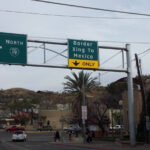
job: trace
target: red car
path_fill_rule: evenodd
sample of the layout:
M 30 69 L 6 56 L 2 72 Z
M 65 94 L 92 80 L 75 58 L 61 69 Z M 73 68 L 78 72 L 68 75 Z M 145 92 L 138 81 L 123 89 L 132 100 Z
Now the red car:
M 9 130 L 10 132 L 15 131 L 21 130 L 24 131 L 26 129 L 24 127 L 18 126 L 13 126 L 6 129 L 7 133 Z

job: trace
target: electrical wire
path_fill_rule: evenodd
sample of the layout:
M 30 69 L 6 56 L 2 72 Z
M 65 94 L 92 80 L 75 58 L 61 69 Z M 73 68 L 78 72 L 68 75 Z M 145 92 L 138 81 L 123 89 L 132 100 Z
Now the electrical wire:
M 87 16 L 73 15 L 66 15 L 58 14 L 44 13 L 35 12 L 23 11 L 10 10 L 6 10 L 0 9 L 0 12 L 11 13 L 22 14 L 33 15 L 48 16 L 60 17 L 71 18 L 80 18 L 84 19 L 82 18 L 87 19 L 99 19 L 114 20 L 123 20 L 121 19 L 126 20 L 136 19 L 141 20 L 141 19 L 150 20 L 150 18 L 148 17 L 140 18 L 122 17 L 105 17 L 97 16 L 99 17 L 91 16 Z
M 28 36 L 29 38 L 34 39 L 47 39 L 60 40 L 67 40 L 67 38 L 63 38 L 51 37 L 38 36 Z
M 142 58 L 149 54 L 150 52 L 150 51 L 146 51 L 148 52 L 144 54 L 146 55 L 144 55 L 139 58 Z
M 106 43 L 104 42 L 109 43 L 118 43 L 127 44 L 125 43 L 132 44 L 140 44 L 149 45 L 150 43 L 150 42 L 146 42 L 140 41 L 142 42 L 138 41 L 97 41 L 99 42 L 103 42 Z
M 146 42 L 140 41 L 142 42 L 138 41 L 110 41 L 102 40 L 98 40 L 99 43 L 103 43 L 101 42 L 106 43 L 116 43 L 127 44 L 125 43 L 132 44 L 136 44 L 149 45 L 150 43 L 150 42 Z M 64 40 L 62 41 L 67 40 L 67 38 L 63 38 L 51 37 L 47 37 L 41 36 L 37 37 L 33 36 L 29 36 L 29 38 L 33 38 L 42 39 L 49 39 L 60 40 Z
M 138 56 L 143 54 L 149 51 L 150 51 L 150 48 L 146 50 L 136 55 L 138 55 Z
M 94 10 L 101 11 L 109 12 L 118 13 L 124 14 L 135 15 L 146 16 L 150 16 L 150 14 L 140 13 L 136 12 L 122 11 L 109 9 L 97 8 L 85 6 L 77 5 L 70 4 L 64 3 L 55 2 L 51 1 L 41 0 L 31 0 L 33 1 L 47 3 L 51 4 L 64 6 L 71 7 L 79 8 L 86 9 Z
M 144 56 L 139 57 L 142 58 L 149 54 L 150 52 L 150 48 L 142 52 L 137 54 L 138 56 L 142 55 Z M 102 75 L 102 76 L 111 72 L 106 72 L 100 75 Z M 120 65 L 115 68 L 116 69 L 117 69 L 121 67 L 123 65 Z M 131 62 L 135 61 L 135 59 L 134 57 L 131 61 Z M 145 55 L 143 55 L 144 53 Z M 126 62 L 125 64 L 127 64 Z M 145 53 L 146 53 L 147 54 L 145 54 Z

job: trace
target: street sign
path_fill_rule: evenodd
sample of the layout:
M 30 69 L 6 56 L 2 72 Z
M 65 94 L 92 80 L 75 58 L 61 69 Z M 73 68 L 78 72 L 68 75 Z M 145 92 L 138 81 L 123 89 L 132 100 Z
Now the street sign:
M 82 106 L 82 120 L 87 120 L 87 106 Z
M 7 63 L 11 64 L 15 63 L 20 64 L 26 64 L 27 62 L 27 36 L 25 35 L 20 34 L 4 33 L 0 32 L 0 63 Z
M 73 39 L 69 39 L 68 42 L 68 48 L 69 56 L 68 63 L 68 67 L 73 68 L 85 68 L 98 69 L 99 67 L 98 46 L 98 42 L 94 41 L 77 40 Z

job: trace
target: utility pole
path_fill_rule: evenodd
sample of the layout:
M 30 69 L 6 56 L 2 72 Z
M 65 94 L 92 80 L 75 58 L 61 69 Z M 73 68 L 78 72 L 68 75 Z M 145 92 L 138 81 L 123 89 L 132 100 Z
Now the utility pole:
M 139 60 L 137 54 L 135 54 L 135 57 L 137 69 L 138 77 L 140 82 L 140 86 L 142 98 L 143 103 L 142 107 L 143 115 L 144 119 L 143 117 L 145 124 L 144 128 L 145 136 L 145 141 L 147 144 L 148 140 L 148 136 L 146 128 L 147 120 L 148 115 L 146 114 L 148 114 L 147 111 L 147 106 L 145 94 L 144 85 L 141 74 L 141 69 L 140 71 L 141 65 L 141 63 L 139 66 Z
M 142 64 L 140 63 L 142 63 L 140 58 L 139 61 L 139 65 L 141 76 L 142 74 Z
M 126 44 L 127 62 L 127 66 L 128 74 L 127 72 L 128 82 L 128 108 L 129 114 L 128 112 L 129 120 L 129 124 L 130 138 L 130 142 L 131 146 L 135 146 L 136 145 L 135 136 L 135 130 L 134 115 L 134 104 L 133 89 L 133 83 L 132 74 L 131 59 L 130 45 L 128 44 Z

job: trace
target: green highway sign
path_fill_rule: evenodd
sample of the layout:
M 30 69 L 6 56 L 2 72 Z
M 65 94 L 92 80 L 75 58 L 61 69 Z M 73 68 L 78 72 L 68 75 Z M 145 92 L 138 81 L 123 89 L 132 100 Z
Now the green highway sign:
M 94 41 L 77 40 L 73 39 L 69 39 L 68 42 L 68 48 L 69 54 L 68 67 L 73 68 L 88 68 L 95 69 L 99 68 L 99 59 L 98 46 L 98 42 Z
M 26 64 L 27 62 L 27 36 L 25 35 L 20 34 L 4 33 L 0 32 L 0 63 L 7 63 L 11 64 L 15 63 L 20 64 Z

